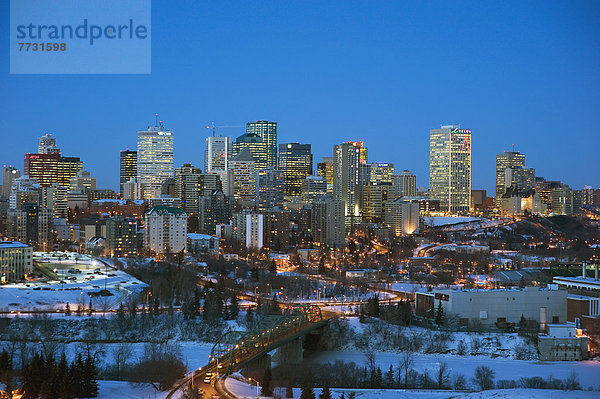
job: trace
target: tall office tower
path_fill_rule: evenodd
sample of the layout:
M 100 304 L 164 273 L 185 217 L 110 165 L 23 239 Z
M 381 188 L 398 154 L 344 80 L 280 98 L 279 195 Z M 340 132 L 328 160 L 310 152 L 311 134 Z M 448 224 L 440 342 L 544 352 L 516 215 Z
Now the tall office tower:
M 120 151 L 120 193 L 122 197 L 124 193 L 124 184 L 128 182 L 133 178 L 137 178 L 137 151 L 130 151 L 129 149 Z
M 220 175 L 217 173 L 203 173 L 201 177 L 200 196 L 207 196 L 218 190 L 222 189 L 222 185 Z
M 218 190 L 207 196 L 203 196 L 199 198 L 199 230 L 204 233 L 209 234 L 215 234 L 216 230 L 216 225 L 223 224 L 228 224 L 232 220 L 235 202 L 234 197 L 228 196 L 225 195 L 222 190 Z
M 261 212 L 264 220 L 263 233 L 264 246 L 273 251 L 284 251 L 289 248 L 290 242 L 291 231 L 290 228 L 290 219 L 291 213 L 289 210 L 274 209 Z
M 137 171 L 138 177 L 144 188 L 144 194 L 146 200 L 160 195 L 162 183 L 167 179 L 173 177 L 173 132 L 166 129 L 160 121 L 159 126 L 148 127 L 147 130 L 138 132 L 137 145 Z
M 367 161 L 367 150 L 364 146 L 364 142 L 349 142 L 334 146 L 333 159 L 333 194 L 335 199 L 342 200 L 345 205 L 345 216 L 359 216 L 360 212 L 359 205 L 360 201 L 359 170 L 360 165 L 364 165 Z
M 326 181 L 328 193 L 333 194 L 333 157 L 322 157 L 322 162 L 317 164 L 317 175 L 323 177 Z
M 283 205 L 283 191 L 284 179 L 282 171 L 275 169 L 272 167 L 262 169 L 258 170 L 257 169 L 255 181 L 256 189 L 255 202 L 256 206 L 259 211 L 275 208 L 281 208 Z
M 279 145 L 279 151 L 278 168 L 283 171 L 284 181 L 284 186 L 283 191 L 285 195 L 293 196 L 301 194 L 302 184 L 303 180 L 308 176 L 312 174 L 313 158 L 310 144 L 288 143 Z
M 471 187 L 471 129 L 461 129 L 459 125 L 446 125 L 438 129 L 430 129 L 430 189 L 431 197 L 440 200 L 441 210 L 453 213 L 468 213 L 470 209 Z
M 51 187 L 43 187 L 39 189 L 39 204 L 41 207 L 51 209 L 54 213 L 54 217 L 59 218 L 66 218 L 68 214 L 67 196 L 69 191 L 67 187 L 61 186 L 56 183 Z
M 24 203 L 38 203 L 39 197 L 40 187 L 36 180 L 31 179 L 27 176 L 23 176 L 13 180 L 10 194 L 9 195 L 9 209 L 20 209 Z
M 198 199 L 201 194 L 202 180 L 203 176 L 200 169 L 189 164 L 185 164 L 181 167 L 175 169 L 175 190 L 174 197 L 181 199 L 181 208 L 187 213 L 191 215 L 198 215 Z
M 56 154 L 60 155 L 60 151 L 56 144 L 56 139 L 50 134 L 46 134 L 38 139 L 38 154 Z
M 268 148 L 266 143 L 263 138 L 258 135 L 254 133 L 247 133 L 242 135 L 237 138 L 234 144 L 234 153 L 236 156 L 241 153 L 244 148 L 248 148 L 250 152 L 256 163 L 256 168 L 259 169 L 266 168 L 268 165 L 267 160 L 268 152 Z
M 79 157 L 62 157 L 62 156 L 58 158 L 57 167 L 57 181 L 58 185 L 65 187 L 70 188 L 71 181 L 78 173 L 83 171 L 83 163 Z
M 536 177 L 535 190 L 539 195 L 542 203 L 546 211 L 552 210 L 552 192 L 553 190 L 562 186 L 562 183 L 559 181 L 547 181 L 542 177 Z
M 12 166 L 4 166 L 2 169 L 2 188 L 1 195 L 7 198 L 10 194 L 12 187 L 13 180 L 19 178 L 21 175 L 20 170 Z
M 563 184 L 563 186 L 553 189 L 551 194 L 552 204 L 552 213 L 559 215 L 571 215 L 578 212 L 580 209 L 575 209 L 574 204 L 574 199 L 573 190 L 571 190 L 569 186 Z
M 227 170 L 229 166 L 229 162 L 233 154 L 233 145 L 231 137 L 217 137 L 211 136 L 206 138 L 205 159 L 205 173 Z
M 58 164 L 59 154 L 34 154 L 26 153 L 24 160 L 24 174 L 35 180 L 43 187 L 48 187 L 57 182 L 58 180 Z
M 505 191 L 509 188 L 516 189 L 522 191 L 527 191 L 532 190 L 535 186 L 535 169 L 531 168 L 505 168 Z
M 404 170 L 393 176 L 394 196 L 395 198 L 399 198 L 405 196 L 417 196 L 416 181 L 416 176 L 411 172 L 407 170 Z
M 249 148 L 243 148 L 240 153 L 231 160 L 231 168 L 233 171 L 233 196 L 241 201 L 254 201 L 255 197 L 256 177 L 256 162 Z
M 496 155 L 496 201 L 499 202 L 509 186 L 506 186 L 505 179 L 505 173 L 507 168 L 513 169 L 516 168 L 523 168 L 525 163 L 525 155 L 519 152 L 509 151 L 504 152 Z
M 330 196 L 322 196 L 315 199 L 312 204 L 311 223 L 312 237 L 315 242 L 319 243 L 323 246 L 328 246 L 334 248 L 345 247 L 345 210 L 346 206 L 343 201 L 334 199 Z
M 248 122 L 246 125 L 246 134 L 255 134 L 262 138 L 266 145 L 267 156 L 266 159 L 266 166 L 271 166 L 275 168 L 277 167 L 277 123 L 268 121 L 258 121 L 254 122 Z

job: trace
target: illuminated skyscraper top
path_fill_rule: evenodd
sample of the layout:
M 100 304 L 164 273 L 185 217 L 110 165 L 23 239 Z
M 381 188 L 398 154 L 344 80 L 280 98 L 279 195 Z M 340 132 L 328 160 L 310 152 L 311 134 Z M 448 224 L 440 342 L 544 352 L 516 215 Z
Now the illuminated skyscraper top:
M 462 128 L 458 125 L 446 125 L 438 129 L 430 129 L 430 192 L 432 198 L 440 200 L 440 209 L 452 213 L 464 214 L 470 212 L 471 184 L 471 130 Z
M 161 194 L 161 185 L 167 178 L 172 178 L 174 173 L 173 158 L 173 132 L 166 129 L 163 125 L 161 120 L 157 126 L 149 127 L 147 130 L 138 132 L 137 145 L 137 172 L 140 183 L 143 185 L 145 199 L 157 197 Z
M 275 168 L 277 167 L 277 122 L 265 121 L 258 121 L 254 122 L 248 122 L 246 126 L 246 134 L 255 134 L 262 138 L 267 147 L 266 166 L 271 166 Z

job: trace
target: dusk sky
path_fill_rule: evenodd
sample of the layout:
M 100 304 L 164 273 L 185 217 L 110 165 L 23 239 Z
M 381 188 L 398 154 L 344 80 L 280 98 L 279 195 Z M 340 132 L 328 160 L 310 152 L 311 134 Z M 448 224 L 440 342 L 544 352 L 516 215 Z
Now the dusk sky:
M 81 156 L 85 169 L 98 178 L 98 187 L 119 190 L 119 150 L 136 148 L 136 132 L 153 123 L 155 112 L 175 134 L 175 167 L 189 162 L 203 168 L 204 140 L 211 132 L 203 127 L 213 121 L 218 125 L 244 125 L 248 121 L 260 119 L 278 121 L 279 142 L 312 143 L 315 163 L 323 156 L 331 156 L 333 145 L 350 140 L 365 140 L 370 161 L 394 162 L 396 170 L 411 169 L 417 176 L 418 187 L 429 186 L 429 129 L 453 122 L 472 129 L 473 189 L 483 188 L 493 195 L 495 154 L 513 148 L 526 154 L 526 166 L 536 168 L 538 176 L 563 181 L 577 190 L 585 185 L 600 187 L 597 159 L 600 147 L 600 65 L 600 1 L 505 1 L 501 2 L 297 1 L 214 2 L 161 0 L 152 2 L 152 73 L 148 75 L 10 75 L 8 54 L 9 34 L 9 1 L 0 1 L 0 39 L 4 54 L 0 76 L 0 133 L 0 164 L 13 164 L 22 169 L 24 153 L 37 151 L 37 137 L 52 132 L 65 156 Z M 244 128 L 222 129 L 221 134 L 236 137 L 244 132 Z

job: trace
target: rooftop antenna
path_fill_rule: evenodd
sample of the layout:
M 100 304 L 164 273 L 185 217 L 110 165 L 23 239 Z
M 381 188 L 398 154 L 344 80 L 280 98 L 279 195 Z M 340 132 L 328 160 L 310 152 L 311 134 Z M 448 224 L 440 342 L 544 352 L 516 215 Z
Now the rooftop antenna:
M 155 126 L 158 126 L 158 121 L 159 123 L 158 118 L 158 113 L 155 113 Z

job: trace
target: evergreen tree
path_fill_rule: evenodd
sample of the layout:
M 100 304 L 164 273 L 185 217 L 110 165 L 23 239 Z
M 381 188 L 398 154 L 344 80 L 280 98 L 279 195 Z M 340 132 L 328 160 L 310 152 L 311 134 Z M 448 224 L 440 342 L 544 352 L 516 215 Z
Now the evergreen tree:
M 273 394 L 272 379 L 272 375 L 271 371 L 269 367 L 267 367 L 264 372 L 263 376 L 261 380 L 261 395 L 264 396 L 272 396 Z
M 67 303 L 65 307 L 65 314 L 66 316 L 70 316 L 71 315 L 71 311 L 69 303 Z
M 231 303 L 229 311 L 230 315 L 231 320 L 237 320 L 239 313 L 239 303 L 236 295 L 231 296 Z
M 93 312 L 92 301 L 91 296 L 90 299 L 88 309 L 88 315 L 91 316 Z
M 327 386 L 323 388 L 319 396 L 319 399 L 332 399 L 331 393 L 329 387 L 328 388 Z
M 88 355 L 83 366 L 82 381 L 82 392 L 85 397 L 96 397 L 98 393 L 97 372 L 93 359 Z
M 441 300 L 440 300 L 436 311 L 435 322 L 439 325 L 443 325 L 445 322 L 444 310 L 442 304 Z

